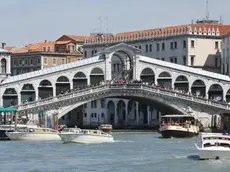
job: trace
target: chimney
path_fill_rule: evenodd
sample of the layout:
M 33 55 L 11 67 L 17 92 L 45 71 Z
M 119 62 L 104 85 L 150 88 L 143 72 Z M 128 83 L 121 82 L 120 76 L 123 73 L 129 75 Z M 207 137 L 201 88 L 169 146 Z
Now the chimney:
M 48 40 L 45 40 L 45 44 L 47 41 Z
M 5 44 L 3 41 L 2 45 L 2 49 L 5 49 L 6 42 Z

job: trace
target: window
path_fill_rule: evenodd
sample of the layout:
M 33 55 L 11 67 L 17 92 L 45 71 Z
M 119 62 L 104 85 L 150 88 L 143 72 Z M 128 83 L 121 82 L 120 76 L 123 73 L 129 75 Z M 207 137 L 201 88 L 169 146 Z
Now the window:
M 94 116 L 93 112 L 92 114 L 91 112 L 91 118 L 95 117 Z
M 95 55 L 97 52 L 97 50 L 95 50 Z
M 186 48 L 186 40 L 184 40 L 183 43 L 183 48 Z
M 218 49 L 219 47 L 219 42 L 217 40 L 215 43 L 215 49 Z
M 191 40 L 191 47 L 194 48 L 195 47 L 194 40 Z
M 170 62 L 174 63 L 173 62 L 173 58 L 170 58 Z
M 97 108 L 97 101 L 95 100 L 93 101 L 91 101 L 91 108 Z
M 174 58 L 174 61 L 177 65 L 177 58 Z
M 157 43 L 157 51 L 161 50 L 160 49 L 160 45 L 161 44 Z
M 47 51 L 50 52 L 50 47 L 47 47 Z
M 183 56 L 183 65 L 186 65 L 186 56 Z
M 93 49 L 91 53 L 93 57 L 94 54 L 94 50 Z
M 105 99 L 101 99 L 101 108 L 105 108 Z
M 165 50 L 165 43 L 162 43 L 162 51 Z
M 149 47 L 149 51 L 152 52 L 152 44 L 150 44 Z
M 87 113 L 84 113 L 84 117 L 87 118 Z
M 173 48 L 173 42 L 171 42 L 170 47 L 172 50 Z
M 165 58 L 162 58 L 162 61 L 165 61 Z
M 97 117 L 97 113 L 94 114 L 95 118 Z
M 104 118 L 104 113 L 101 113 L 101 118 Z
M 38 58 L 37 61 L 38 64 L 40 64 L 40 58 Z M 25 62 L 27 65 L 27 60 Z
M 145 45 L 146 52 L 148 52 L 148 45 Z
M 47 64 L 47 58 L 44 58 L 44 64 Z
M 56 58 L 53 58 L 53 65 L 56 65 Z
M 139 45 L 139 49 L 142 49 L 141 45 Z
M 84 57 L 87 58 L 87 51 L 84 51 Z
M 215 67 L 218 67 L 218 59 L 219 58 L 215 57 Z
M 65 64 L 65 59 L 62 59 L 62 64 Z
M 22 64 L 22 60 L 19 60 L 19 64 Z
M 68 58 L 68 63 L 72 62 L 71 61 L 71 58 Z
M 87 103 L 86 103 L 82 106 L 85 108 L 87 108 Z
M 194 60 L 195 56 L 191 56 L 191 66 L 194 66 Z
M 46 51 L 46 47 L 43 47 L 43 51 Z
M 174 42 L 174 48 L 177 49 L 177 42 Z
M 15 65 L 17 65 L 17 60 L 15 58 L 13 61 L 14 66 Z
M 31 57 L 30 61 L 30 64 L 33 64 L 33 59 Z

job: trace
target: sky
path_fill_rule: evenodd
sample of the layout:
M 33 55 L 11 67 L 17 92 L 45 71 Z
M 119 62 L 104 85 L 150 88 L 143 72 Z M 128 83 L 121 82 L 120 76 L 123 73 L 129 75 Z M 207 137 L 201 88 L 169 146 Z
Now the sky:
M 88 35 L 92 32 L 97 32 L 101 31 L 113 33 L 139 30 L 155 28 L 184 24 L 190 24 L 192 20 L 203 19 L 206 15 L 206 0 L 123 0 L 0 0 L 0 42 L 5 42 L 9 46 L 23 47 L 25 45 L 32 43 L 36 43 L 46 41 L 55 41 L 64 34 L 81 35 Z M 221 15 L 224 24 L 230 24 L 230 14 L 229 12 L 230 0 L 209 0 L 208 9 L 210 18 L 219 20 Z

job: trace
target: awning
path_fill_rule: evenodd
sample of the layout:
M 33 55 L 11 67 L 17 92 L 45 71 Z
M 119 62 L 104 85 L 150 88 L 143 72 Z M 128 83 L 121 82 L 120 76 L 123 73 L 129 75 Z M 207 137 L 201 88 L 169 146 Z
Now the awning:
M 16 112 L 17 110 L 17 108 L 12 108 L 8 107 L 10 108 L 0 108 L 0 113 L 3 112 Z

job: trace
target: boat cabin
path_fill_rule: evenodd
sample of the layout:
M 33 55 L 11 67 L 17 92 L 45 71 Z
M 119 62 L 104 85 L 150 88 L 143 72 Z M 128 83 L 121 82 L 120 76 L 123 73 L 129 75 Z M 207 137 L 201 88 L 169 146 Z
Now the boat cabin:
M 193 116 L 185 115 L 166 115 L 162 116 L 162 119 L 161 126 L 166 125 L 179 125 L 177 126 L 188 124 L 193 124 L 193 125 L 195 124 L 195 120 Z
M 230 150 L 230 135 L 218 134 L 212 133 L 210 134 L 206 133 L 202 133 L 201 138 L 201 142 L 202 148 L 229 148 Z

